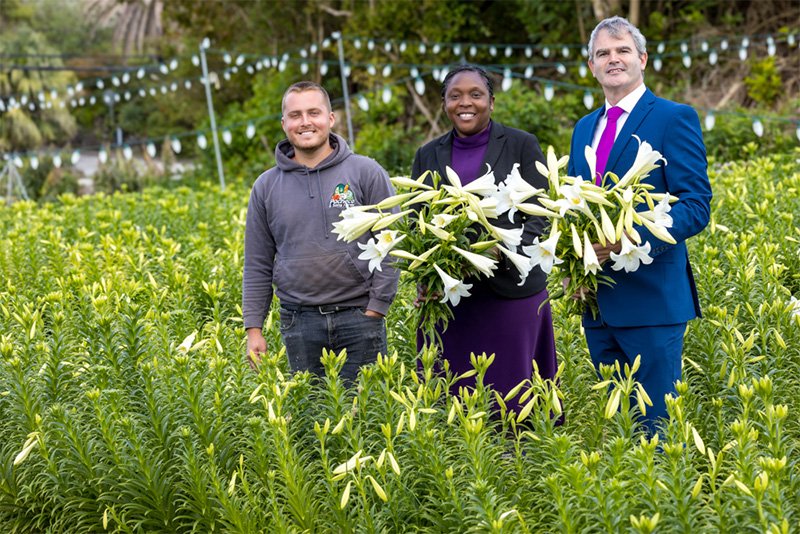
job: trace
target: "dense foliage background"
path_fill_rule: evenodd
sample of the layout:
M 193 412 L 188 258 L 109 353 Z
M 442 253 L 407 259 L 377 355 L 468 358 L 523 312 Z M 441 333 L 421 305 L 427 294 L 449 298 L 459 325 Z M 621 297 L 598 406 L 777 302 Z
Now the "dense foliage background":
M 453 1 L 423 0 L 170 1 L 156 0 L 7 0 L 0 4 L 0 100 L 0 151 L 18 155 L 31 196 L 51 198 L 64 191 L 77 190 L 79 172 L 69 165 L 73 149 L 105 149 L 114 160 L 118 129 L 136 157 L 152 160 L 145 150 L 151 142 L 160 162 L 151 169 L 171 174 L 172 139 L 182 140 L 180 157 L 199 160 L 201 179 L 209 179 L 216 166 L 212 149 L 199 150 L 195 137 L 203 133 L 210 146 L 209 116 L 197 57 L 199 44 L 208 37 L 207 55 L 217 123 L 231 134 L 228 142 L 221 142 L 224 170 L 229 180 L 247 184 L 272 163 L 272 150 L 283 135 L 279 125 L 280 97 L 287 84 L 306 77 L 324 83 L 336 103 L 339 133 L 348 134 L 335 32 L 341 32 L 356 149 L 376 159 L 392 173 L 407 173 L 416 146 L 449 129 L 440 107 L 439 79 L 447 66 L 464 61 L 482 64 L 497 75 L 496 119 L 535 133 L 542 143 L 566 152 L 573 122 L 588 111 L 583 98 L 591 96 L 593 109 L 603 100 L 580 52 L 597 20 L 608 14 L 623 14 L 638 22 L 649 42 L 648 85 L 659 95 L 694 104 L 702 118 L 715 113 L 715 126 L 705 132 L 709 153 L 719 161 L 782 151 L 797 144 L 800 73 L 800 12 L 795 0 L 724 1 L 694 0 Z M 101 176 L 96 190 L 138 189 L 130 169 L 124 181 Z M 765 126 L 762 137 L 752 133 L 757 119 Z M 37 105 L 55 95 L 52 109 Z M 61 154 L 63 167 L 53 166 L 53 155 Z M 501 82 L 508 68 L 510 87 Z M 756 143 L 747 152 L 740 148 L 750 142 Z M 254 136 L 244 135 L 252 123 Z M 36 170 L 29 159 L 37 154 Z

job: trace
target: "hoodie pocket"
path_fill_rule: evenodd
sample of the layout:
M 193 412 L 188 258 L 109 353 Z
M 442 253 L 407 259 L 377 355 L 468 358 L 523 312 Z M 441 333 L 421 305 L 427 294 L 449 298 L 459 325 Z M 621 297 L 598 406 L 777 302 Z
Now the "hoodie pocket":
M 347 301 L 368 294 L 369 288 L 366 280 L 347 251 L 308 257 L 278 258 L 275 270 L 275 283 L 279 297 L 285 298 L 290 302 L 305 304 L 329 304 Z

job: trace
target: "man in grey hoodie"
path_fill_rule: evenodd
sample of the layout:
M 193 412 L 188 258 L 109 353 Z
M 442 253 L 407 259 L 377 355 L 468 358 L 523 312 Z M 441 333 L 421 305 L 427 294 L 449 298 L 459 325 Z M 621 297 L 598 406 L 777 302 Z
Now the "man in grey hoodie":
M 298 82 L 289 87 L 283 97 L 281 123 L 287 139 L 278 144 L 275 151 L 276 165 L 259 176 L 252 188 L 246 220 L 242 307 L 249 363 L 254 367 L 267 348 L 262 328 L 272 301 L 273 287 L 280 302 L 280 327 L 292 371 L 308 370 L 318 375 L 325 374 L 320 359 L 323 347 L 336 351 L 347 348 L 347 359 L 340 376 L 349 381 L 354 380 L 361 365 L 374 361 L 378 352 L 387 353 L 384 317 L 396 293 L 399 272 L 385 261 L 380 270 L 369 272 L 368 261 L 358 259 L 361 244 L 373 236 L 369 232 L 353 243 L 339 241 L 331 231 L 342 210 L 357 205 L 375 204 L 394 193 L 386 171 L 372 159 L 354 154 L 342 137 L 331 132 L 335 119 L 328 94 L 322 86 L 312 82 Z

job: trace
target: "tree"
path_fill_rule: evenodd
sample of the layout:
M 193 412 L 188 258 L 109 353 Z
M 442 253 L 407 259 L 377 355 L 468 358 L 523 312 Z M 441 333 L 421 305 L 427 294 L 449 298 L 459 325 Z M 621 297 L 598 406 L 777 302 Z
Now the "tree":
M 11 64 L 0 73 L 0 93 L 3 97 L 5 112 L 0 115 L 0 149 L 7 151 L 23 151 L 37 148 L 49 143 L 67 141 L 76 133 L 76 125 L 74 119 L 66 108 L 62 108 L 59 100 L 51 100 L 48 90 L 66 87 L 73 75 L 60 71 L 49 71 L 42 68 L 63 66 L 56 50 L 49 45 L 43 36 L 23 23 L 4 31 L 0 40 L 0 57 L 7 57 Z
M 94 30 L 106 27 L 114 27 L 113 44 L 125 55 L 140 53 L 158 47 L 158 41 L 163 35 L 162 13 L 164 8 L 163 0 L 86 0 L 84 7 L 84 12 L 87 18 L 92 21 Z

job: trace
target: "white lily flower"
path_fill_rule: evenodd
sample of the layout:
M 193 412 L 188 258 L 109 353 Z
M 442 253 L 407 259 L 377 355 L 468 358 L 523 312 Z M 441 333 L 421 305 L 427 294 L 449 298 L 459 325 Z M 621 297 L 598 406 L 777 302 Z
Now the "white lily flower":
M 519 205 L 532 197 L 538 195 L 544 190 L 535 188 L 523 179 L 519 171 L 520 163 L 515 163 L 506 180 L 500 184 L 494 197 L 497 201 L 497 212 L 501 214 L 508 211 L 509 220 L 513 222 L 513 217 L 517 210 Z
M 595 150 L 590 146 L 592 145 L 587 145 L 584 150 L 585 159 L 589 167 L 590 174 L 592 183 L 595 183 L 596 177 L 596 155 Z
M 195 330 L 184 339 L 182 343 L 178 346 L 177 350 L 181 352 L 185 353 L 189 352 L 194 343 L 194 339 L 195 339 L 198 332 Z
M 522 239 L 523 227 L 512 229 L 508 229 L 500 228 L 489 224 L 488 229 L 493 236 L 501 241 L 510 249 L 515 251 L 516 247 L 520 245 Z
M 495 198 L 491 197 L 486 197 L 479 200 L 478 204 L 483 214 L 487 218 L 497 218 L 498 214 L 497 207 L 497 202 Z
M 569 158 L 568 154 L 557 160 L 554 148 L 550 144 L 547 151 L 547 166 L 538 161 L 536 163 L 536 168 L 543 176 L 547 177 L 552 190 L 557 190 L 559 183 L 559 169 L 560 169 L 567 165 Z
M 428 250 L 423 253 L 419 256 L 414 259 L 408 266 L 408 271 L 413 270 L 420 266 L 421 264 L 426 262 L 429 257 L 437 250 L 440 248 L 441 244 L 436 244 Z
M 364 251 L 357 258 L 361 260 L 370 261 L 368 266 L 371 273 L 376 269 L 382 272 L 381 263 L 383 259 L 383 255 L 378 247 L 375 239 L 371 238 L 366 244 L 358 243 L 358 246 Z
M 407 236 L 404 235 L 398 236 L 399 231 L 393 230 L 384 230 L 374 238 L 371 238 L 366 244 L 358 243 L 358 246 L 364 251 L 358 257 L 358 259 L 369 261 L 369 269 L 372 273 L 375 269 L 382 271 L 381 263 L 393 248 Z
M 507 186 L 506 182 L 501 182 L 498 186 L 497 191 L 493 198 L 497 201 L 497 206 L 496 208 L 499 215 L 506 212 L 513 208 L 513 203 L 511 200 L 511 189 Z
M 622 198 L 623 202 L 627 205 L 630 205 L 632 202 L 634 197 L 634 193 L 632 189 L 629 187 L 627 187 L 622 190 Z
M 527 214 L 536 216 L 545 217 L 549 219 L 561 218 L 561 216 L 558 212 L 550 210 L 541 206 L 536 204 L 526 203 L 520 203 L 515 207 L 520 211 Z
M 413 191 L 411 192 L 403 193 L 395 195 L 388 197 L 377 204 L 375 207 L 380 210 L 385 210 L 390 209 L 403 203 L 410 199 L 419 195 L 419 193 Z
M 517 269 L 521 276 L 521 280 L 519 286 L 523 285 L 530 271 L 533 267 L 531 259 L 527 256 L 511 251 L 500 245 L 496 247 L 507 256 L 507 257 Z
M 463 191 L 485 197 L 493 196 L 497 190 L 494 174 L 489 165 L 487 163 L 487 171 L 483 176 L 479 177 L 463 187 Z
M 616 231 L 615 226 L 605 209 L 601 205 L 600 209 L 601 219 L 601 225 L 602 231 L 604 236 L 608 241 L 613 243 L 616 239 Z
M 575 179 L 572 184 L 559 187 L 559 193 L 564 197 L 559 199 L 555 202 L 559 208 L 559 213 L 562 218 L 567 210 L 573 210 L 584 211 L 586 208 L 586 204 L 581 185 L 583 180 Z
M 488 218 L 496 218 L 496 201 L 492 198 L 479 199 L 476 195 L 468 194 L 464 197 L 467 201 L 464 207 L 464 211 L 469 219 L 472 221 L 481 223 L 485 227 L 489 226 Z
M 425 184 L 423 181 L 425 174 L 417 180 L 413 180 L 407 177 L 397 177 L 389 178 L 392 184 L 397 187 L 405 187 L 413 189 L 420 189 L 429 190 L 434 189 L 429 185 Z
M 487 277 L 491 277 L 495 274 L 493 272 L 497 267 L 497 262 L 493 259 L 489 257 L 462 249 L 454 246 L 450 247 L 466 259 L 476 268 Z
M 427 224 L 425 227 L 425 231 L 428 231 L 433 234 L 439 239 L 443 241 L 451 241 L 455 239 L 453 234 L 435 225 Z M 420 228 L 424 222 L 421 217 L 419 220 Z
M 421 263 L 424 262 L 424 259 L 407 251 L 400 249 L 394 249 L 389 252 L 389 255 L 406 260 L 411 261 L 416 261 Z
M 599 261 L 587 233 L 583 232 L 584 244 L 583 256 L 584 268 L 584 274 L 593 273 L 591 274 L 596 274 L 601 268 Z
M 792 296 L 789 303 L 790 305 L 790 317 L 800 317 L 800 301 L 796 297 Z
M 607 198 L 608 192 L 604 189 L 588 181 L 581 181 L 581 195 L 587 202 L 613 208 L 616 205 Z
M 450 276 L 441 269 L 438 265 L 434 264 L 435 269 L 441 278 L 444 284 L 444 294 L 440 302 L 445 303 L 449 302 L 454 307 L 458 305 L 462 297 L 466 297 L 470 296 L 469 289 L 472 289 L 472 284 L 465 284 L 461 281 Z
M 583 249 L 581 243 L 580 236 L 576 227 L 574 223 L 571 223 L 570 226 L 571 236 L 574 250 L 578 258 L 583 258 Z
M 627 236 L 623 234 L 621 241 L 622 246 L 619 254 L 611 252 L 610 257 L 613 262 L 612 269 L 616 271 L 625 270 L 625 272 L 632 272 L 637 270 L 641 264 L 649 265 L 654 259 L 648 255 L 652 247 L 649 242 L 637 247 Z
M 385 215 L 381 215 L 378 221 L 370 228 L 374 232 L 386 228 L 390 226 L 395 222 L 401 219 L 413 211 L 409 209 L 401 212 Z
M 642 217 L 641 222 L 653 235 L 662 241 L 671 244 L 676 244 L 676 241 L 672 235 L 668 231 L 665 227 L 656 224 L 652 222 L 646 218 Z
M 659 151 L 653 149 L 651 145 L 646 141 L 642 141 L 638 136 L 634 135 L 639 143 L 637 154 L 634 163 L 618 183 L 613 188 L 620 188 L 627 187 L 630 181 L 638 177 L 644 177 L 652 170 L 658 167 L 657 163 L 662 160 L 666 166 L 666 160 Z
M 451 196 L 457 199 L 465 198 L 465 196 L 476 195 L 480 197 L 489 197 L 495 194 L 497 189 L 493 172 L 487 163 L 487 173 L 466 185 L 462 185 L 462 183 L 456 172 L 448 166 L 446 168 L 446 175 L 451 185 L 443 185 L 442 188 Z
M 445 170 L 446 172 L 446 176 L 451 185 L 461 191 L 462 187 L 461 180 L 457 174 L 450 166 L 446 166 Z
M 673 224 L 673 219 L 669 212 L 671 211 L 670 198 L 667 194 L 654 208 L 652 211 L 653 216 L 652 221 L 655 224 L 664 228 L 671 228 Z
M 553 266 L 563 263 L 563 260 L 556 256 L 556 249 L 558 241 L 561 235 L 559 231 L 553 231 L 549 238 L 540 243 L 538 235 L 534 240 L 532 245 L 522 247 L 523 252 L 530 257 L 530 262 L 532 267 L 539 266 L 544 273 L 549 274 L 552 270 Z
M 442 194 L 441 190 L 427 190 L 425 191 L 419 192 L 416 196 L 405 202 L 402 206 L 404 208 L 410 205 L 428 202 L 433 199 Z
M 38 447 L 39 443 L 39 432 L 33 432 L 29 433 L 26 441 L 23 445 L 22 449 L 16 456 L 12 465 L 16 466 L 20 464 L 25 461 L 31 452 L 34 448 Z
M 360 209 L 350 208 L 342 211 L 340 215 L 341 220 L 333 223 L 333 228 L 332 233 L 339 234 L 337 240 L 345 240 L 349 242 L 355 240 L 366 232 L 380 220 L 381 216 L 379 213 L 364 211 Z
M 444 228 L 448 226 L 452 221 L 458 218 L 458 216 L 451 214 L 440 213 L 431 218 L 430 225 L 434 226 L 438 228 Z

